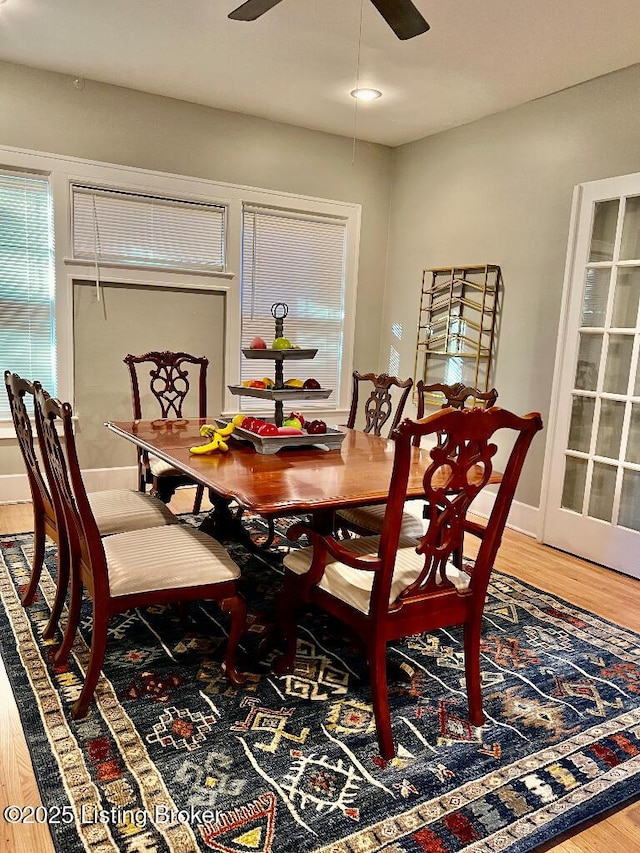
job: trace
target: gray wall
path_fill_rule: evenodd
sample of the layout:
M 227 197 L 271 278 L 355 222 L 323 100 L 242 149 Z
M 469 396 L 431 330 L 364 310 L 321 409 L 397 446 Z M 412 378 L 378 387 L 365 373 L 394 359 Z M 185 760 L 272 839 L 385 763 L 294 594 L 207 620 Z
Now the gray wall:
M 422 269 L 489 262 L 501 265 L 504 283 L 503 307 L 497 361 L 493 382 L 500 392 L 499 404 L 521 413 L 537 409 L 548 419 L 573 187 L 578 183 L 640 171 L 640 66 L 637 65 L 480 121 L 395 149 L 388 275 L 381 339 L 380 368 L 386 367 L 391 343 L 401 352 L 400 376 L 410 375 L 413 370 Z M 516 498 L 535 507 L 539 504 L 545 440 L 544 432 L 533 444 Z M 391 333 L 392 323 L 401 323 L 405 331 L 400 345 Z
M 0 145 L 36 150 L 262 188 L 362 204 L 361 243 L 355 338 L 355 362 L 362 369 L 373 369 L 378 361 L 379 339 L 370 331 L 379 329 L 384 291 L 390 195 L 391 148 L 359 142 L 354 163 L 350 139 L 89 81 L 82 92 L 74 89 L 71 77 L 0 61 Z M 22 473 L 23 466 L 10 442 L 0 440 L 0 473 Z M 129 389 L 124 374 L 118 374 L 118 389 Z M 100 461 L 91 459 L 89 465 L 101 468 Z

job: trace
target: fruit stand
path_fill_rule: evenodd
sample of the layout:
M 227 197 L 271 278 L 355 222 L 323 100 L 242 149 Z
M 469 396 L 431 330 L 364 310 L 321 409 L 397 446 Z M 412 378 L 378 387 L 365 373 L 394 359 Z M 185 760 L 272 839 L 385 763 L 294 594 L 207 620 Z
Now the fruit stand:
M 288 360 L 311 360 L 316 356 L 318 349 L 303 349 L 291 345 L 284 335 L 284 319 L 288 313 L 288 306 L 284 303 L 274 303 L 270 309 L 275 321 L 275 336 L 273 345 L 269 347 L 260 339 L 254 339 L 252 347 L 241 349 L 245 358 L 272 361 L 274 365 L 274 379 L 272 387 L 254 387 L 247 385 L 229 385 L 229 389 L 235 396 L 260 398 L 274 401 L 274 417 L 273 422 L 277 428 L 282 428 L 284 423 L 284 404 L 305 400 L 319 400 L 328 398 L 334 390 L 315 387 L 288 387 L 284 378 L 284 362 Z M 329 448 L 339 448 L 345 435 L 342 431 L 325 427 L 325 431 L 316 433 L 306 433 L 298 429 L 289 434 L 267 435 L 258 435 L 253 431 L 236 424 L 234 436 L 251 442 L 259 453 L 274 453 L 284 447 L 306 446 L 319 444 Z M 318 383 L 313 380 L 307 380 L 308 383 Z

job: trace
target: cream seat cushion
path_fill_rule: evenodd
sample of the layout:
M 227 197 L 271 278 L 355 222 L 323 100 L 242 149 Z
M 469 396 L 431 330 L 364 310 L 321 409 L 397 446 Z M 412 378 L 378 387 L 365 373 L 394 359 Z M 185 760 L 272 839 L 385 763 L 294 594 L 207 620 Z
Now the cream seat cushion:
M 107 561 L 109 586 L 111 595 L 116 597 L 130 594 L 224 582 L 237 579 L 240 575 L 240 570 L 223 546 L 207 534 L 185 525 L 171 525 L 163 527 L 134 531 L 107 537 L 102 540 Z
M 339 561 L 327 562 L 324 574 L 318 586 L 327 592 L 365 614 L 369 612 L 370 600 L 375 572 L 358 570 L 347 566 Z M 399 544 L 390 594 L 390 603 L 394 601 L 402 591 L 416 579 L 424 565 L 424 556 L 417 554 L 413 540 L 402 538 Z M 353 553 L 361 556 L 368 555 L 377 556 L 380 539 L 379 535 L 342 541 L 341 545 Z M 307 572 L 311 564 L 313 548 L 309 547 L 290 552 L 284 559 L 285 567 L 295 573 L 301 575 Z M 456 568 L 452 563 L 448 563 L 446 571 L 448 579 L 461 591 L 469 587 L 470 577 Z
M 384 517 L 386 510 L 386 504 L 376 504 L 376 505 L 356 507 L 341 510 L 337 513 L 337 517 L 357 526 L 375 533 L 381 532 Z M 402 517 L 400 536 L 414 539 L 421 538 L 424 534 L 424 525 L 422 521 L 410 513 L 405 511 Z
M 101 535 L 106 536 L 136 530 L 176 524 L 178 520 L 165 504 L 157 498 L 137 491 L 124 489 L 115 489 L 90 493 L 88 497 Z
M 176 476 L 186 477 L 185 472 L 175 468 L 164 460 L 150 454 L 149 457 L 149 467 L 153 475 L 157 477 Z

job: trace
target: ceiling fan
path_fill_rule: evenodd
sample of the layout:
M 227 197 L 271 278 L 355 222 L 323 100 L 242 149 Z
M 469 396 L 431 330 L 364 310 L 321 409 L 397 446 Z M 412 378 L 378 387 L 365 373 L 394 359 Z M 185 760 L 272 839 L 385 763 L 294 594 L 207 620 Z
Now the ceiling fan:
M 400 40 L 410 39 L 429 30 L 429 25 L 415 6 L 412 0 L 370 0 Z M 278 4 L 282 0 L 247 0 L 228 15 L 229 19 L 244 21 L 253 21 Z

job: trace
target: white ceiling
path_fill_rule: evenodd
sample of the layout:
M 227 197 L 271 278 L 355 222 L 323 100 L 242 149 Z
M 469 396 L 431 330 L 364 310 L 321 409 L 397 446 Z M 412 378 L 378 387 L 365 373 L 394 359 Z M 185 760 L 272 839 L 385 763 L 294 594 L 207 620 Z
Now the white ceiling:
M 640 0 L 414 0 L 431 26 L 431 31 L 403 43 L 393 34 L 369 0 L 363 0 L 359 84 L 383 90 L 383 99 L 359 106 L 348 94 L 356 83 L 361 0 L 285 0 L 254 22 L 232 22 L 226 17 L 242 0 L 8 0 L 0 6 L 0 59 L 194 102 L 293 124 L 395 146 L 477 119 L 640 61 Z

